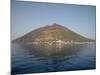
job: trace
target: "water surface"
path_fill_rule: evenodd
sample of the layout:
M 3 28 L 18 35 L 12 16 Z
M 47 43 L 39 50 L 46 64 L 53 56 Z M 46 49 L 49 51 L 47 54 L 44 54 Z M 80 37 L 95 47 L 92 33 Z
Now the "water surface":
M 51 45 L 37 45 L 25 46 L 18 44 L 12 43 L 11 52 L 11 70 L 12 74 L 18 74 L 33 73 L 48 72 L 65 71 L 78 70 L 95 69 L 96 65 L 95 64 L 96 61 L 94 60 L 96 59 L 95 55 L 96 53 L 95 48 L 95 44 L 84 44 L 70 45 L 66 45 L 60 46 L 58 45 L 54 46 L 56 45 L 49 46 Z

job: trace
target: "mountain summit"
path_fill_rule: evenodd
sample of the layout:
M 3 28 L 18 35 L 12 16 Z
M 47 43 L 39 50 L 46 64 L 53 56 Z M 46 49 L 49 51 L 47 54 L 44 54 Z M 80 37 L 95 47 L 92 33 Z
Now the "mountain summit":
M 41 27 L 32 31 L 29 33 L 28 33 L 25 35 L 15 40 L 12 41 L 22 43 L 33 42 L 50 42 L 59 40 L 66 41 L 82 42 L 86 42 L 93 41 L 93 40 L 87 38 L 79 34 L 78 34 L 71 30 L 61 25 L 55 23 L 51 25 L 47 25 L 43 27 Z

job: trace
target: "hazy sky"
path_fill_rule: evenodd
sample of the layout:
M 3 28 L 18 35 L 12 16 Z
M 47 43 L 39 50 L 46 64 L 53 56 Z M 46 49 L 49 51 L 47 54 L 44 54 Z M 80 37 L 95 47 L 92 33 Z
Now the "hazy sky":
M 60 24 L 80 34 L 84 36 L 89 38 L 93 38 L 94 40 L 95 36 L 95 28 L 96 20 L 95 22 L 96 16 L 96 7 L 94 6 L 88 6 L 78 5 L 64 4 L 42 3 L 31 2 L 17 1 L 11 0 L 13 1 L 12 4 L 12 15 L 11 13 L 12 19 L 12 27 L 11 25 L 12 29 L 12 39 L 18 38 L 19 37 L 39 27 L 52 24 L 55 23 Z

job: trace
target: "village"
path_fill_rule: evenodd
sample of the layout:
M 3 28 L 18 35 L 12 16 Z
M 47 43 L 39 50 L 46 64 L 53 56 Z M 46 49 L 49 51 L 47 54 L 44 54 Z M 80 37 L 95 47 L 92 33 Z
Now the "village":
M 61 44 L 65 45 L 70 44 L 90 44 L 94 43 L 89 41 L 87 42 L 79 42 L 71 40 L 72 41 L 67 41 L 58 40 L 50 42 L 46 41 L 42 42 L 44 41 L 37 41 L 26 43 L 29 44 L 36 44 L 34 45 L 41 44 L 45 44 L 50 45 L 57 44 Z

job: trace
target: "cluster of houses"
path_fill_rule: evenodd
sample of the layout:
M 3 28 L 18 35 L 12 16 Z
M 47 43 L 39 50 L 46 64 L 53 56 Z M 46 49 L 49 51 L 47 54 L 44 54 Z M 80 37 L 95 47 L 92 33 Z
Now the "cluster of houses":
M 50 45 L 57 44 L 91 44 L 93 42 L 77 42 L 70 40 L 72 41 L 68 41 L 56 40 L 57 41 L 47 42 L 48 41 L 43 42 L 39 41 L 30 42 L 27 44 L 46 44 Z

